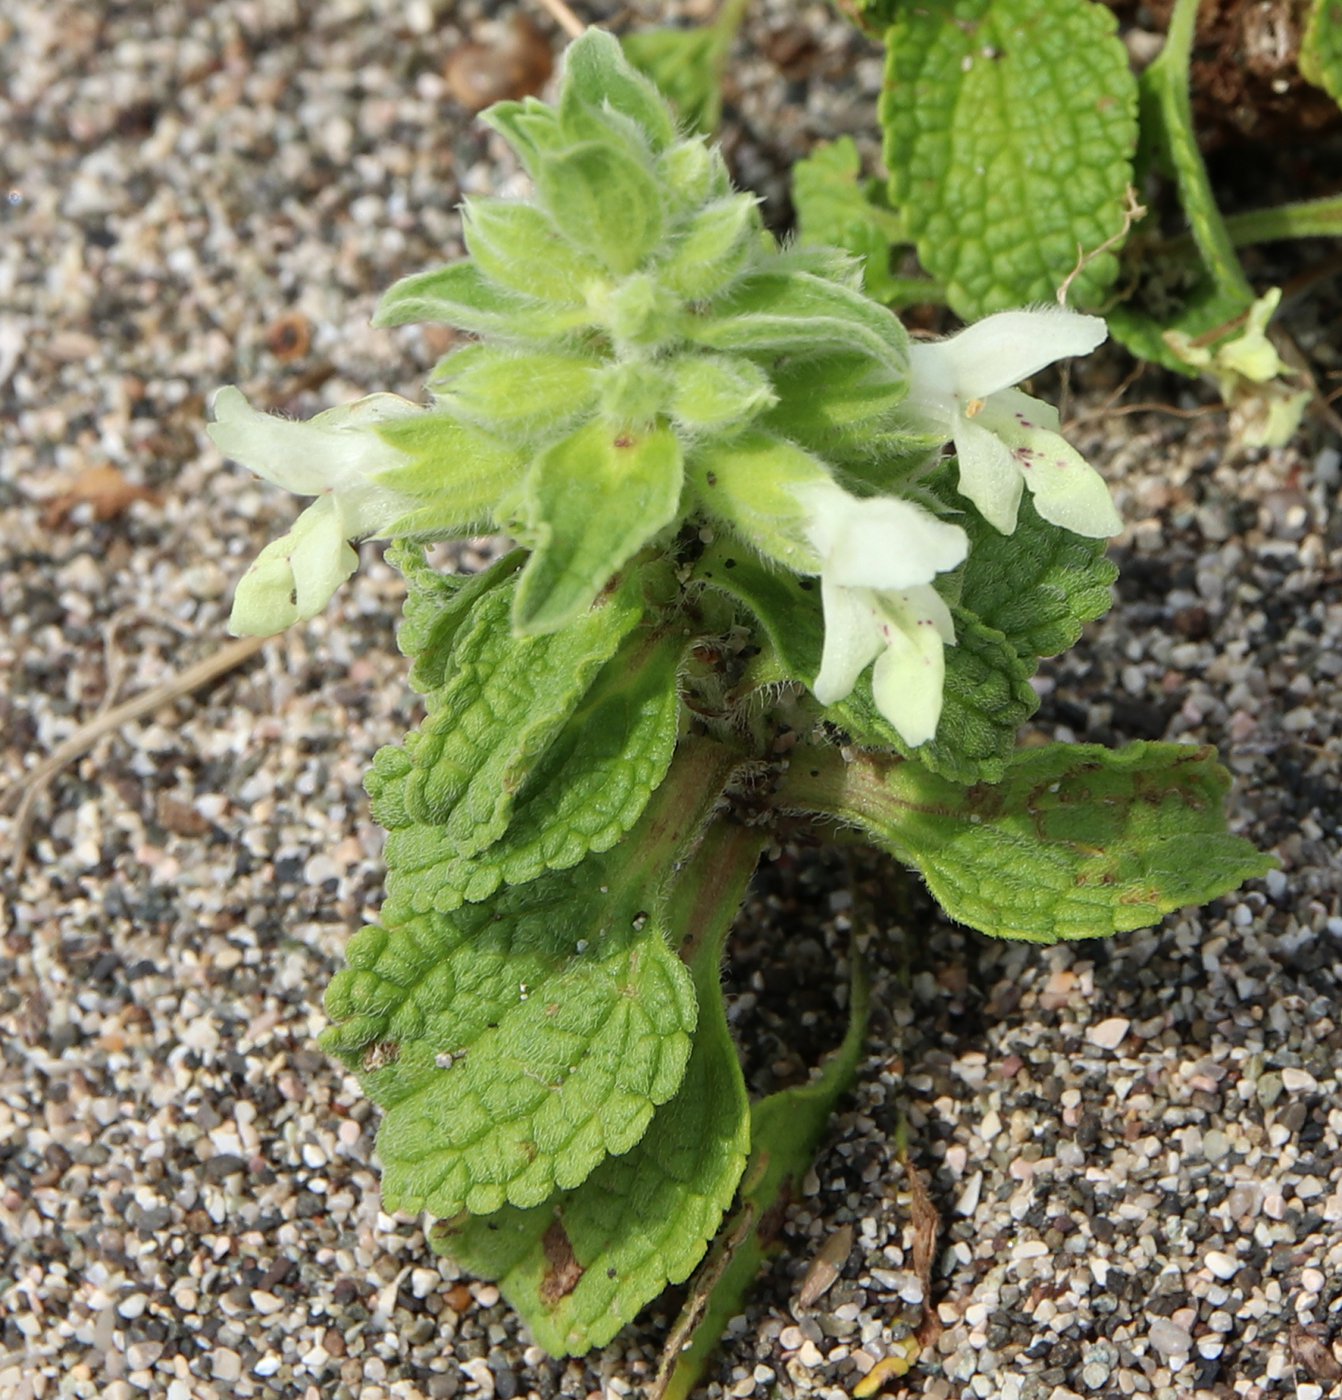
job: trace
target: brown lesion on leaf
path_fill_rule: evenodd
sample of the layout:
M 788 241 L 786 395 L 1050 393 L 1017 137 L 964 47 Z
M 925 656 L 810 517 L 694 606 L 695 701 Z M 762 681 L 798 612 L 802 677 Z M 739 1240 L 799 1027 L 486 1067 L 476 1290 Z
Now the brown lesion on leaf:
M 401 1047 L 396 1041 L 379 1041 L 368 1046 L 363 1052 L 361 1065 L 364 1072 L 371 1073 L 394 1064 L 398 1061 Z
M 542 1239 L 542 1248 L 547 1264 L 539 1289 L 540 1300 L 547 1306 L 553 1307 L 574 1291 L 586 1270 L 578 1263 L 562 1220 L 556 1218 L 547 1229 Z
M 1154 887 L 1140 887 L 1126 892 L 1119 897 L 1119 904 L 1124 905 L 1140 905 L 1159 906 L 1161 902 L 1161 891 Z

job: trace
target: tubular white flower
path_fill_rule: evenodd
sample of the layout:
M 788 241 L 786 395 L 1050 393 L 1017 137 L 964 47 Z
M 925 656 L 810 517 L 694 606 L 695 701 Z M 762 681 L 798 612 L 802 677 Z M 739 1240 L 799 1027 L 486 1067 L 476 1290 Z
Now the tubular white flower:
M 919 428 L 944 433 L 954 442 L 960 469 L 959 489 L 1001 533 L 1014 532 L 1022 490 L 1028 487 L 1042 518 L 1086 537 L 1104 537 L 1118 533 L 1122 525 L 1103 480 L 1060 435 L 1058 414 L 1051 406 L 1009 387 L 1059 359 L 1092 352 L 1108 335 L 1103 320 L 1055 307 L 997 313 L 944 341 L 913 345 L 910 350 L 910 388 L 904 409 Z
M 299 495 L 319 497 L 301 515 L 290 532 L 264 549 L 247 571 L 237 588 L 229 625 L 234 634 L 269 635 L 321 611 L 358 564 L 350 542 L 383 533 L 415 503 L 378 485 L 378 474 L 406 464 L 408 457 L 376 434 L 376 424 L 423 411 L 409 401 L 390 394 L 376 395 L 326 411 L 302 423 L 253 410 L 239 390 L 230 386 L 219 391 L 214 400 L 215 421 L 206 426 L 215 445 L 265 479 Z
M 911 747 L 927 742 L 935 733 L 942 706 L 945 669 L 944 647 L 955 643 L 951 612 L 930 582 L 937 574 L 957 567 L 967 555 L 968 539 L 959 527 L 939 520 L 912 502 L 891 498 L 857 499 L 832 482 L 797 487 L 795 493 L 808 513 L 806 535 L 820 558 L 825 631 L 820 670 L 811 689 L 825 706 L 847 697 L 865 667 L 875 661 L 872 684 L 877 708 Z

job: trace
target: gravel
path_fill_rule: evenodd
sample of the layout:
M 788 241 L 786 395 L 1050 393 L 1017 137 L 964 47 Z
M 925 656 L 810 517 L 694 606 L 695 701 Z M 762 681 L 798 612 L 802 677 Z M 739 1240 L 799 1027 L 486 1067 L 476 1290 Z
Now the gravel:
M 1235 776 L 1232 825 L 1279 856 L 1282 869 L 1226 899 L 1111 943 L 1042 948 L 994 944 L 938 920 L 923 896 L 878 859 L 786 850 L 766 868 L 727 973 L 734 1024 L 756 1092 L 798 1081 L 840 1033 L 844 952 L 853 927 L 873 964 L 876 1013 L 861 1081 L 786 1221 L 782 1250 L 712 1365 L 708 1396 L 841 1396 L 935 1317 L 942 1330 L 899 1386 L 922 1397 L 1243 1396 L 1334 1394 L 1342 1373 L 1342 802 L 1342 534 L 1338 445 L 1315 424 L 1279 452 L 1240 450 L 1201 392 L 1149 378 L 1127 398 L 1165 398 L 1186 412 L 1112 413 L 1108 398 L 1128 368 L 1116 352 L 1075 372 L 1076 437 L 1110 479 L 1126 521 L 1116 610 L 1038 679 L 1044 704 L 1027 738 L 1215 742 Z M 360 785 L 372 752 L 404 730 L 410 701 L 392 639 L 398 578 L 374 550 L 329 614 L 276 640 L 209 688 L 106 735 L 36 803 L 27 868 L 0 885 L 0 1239 L 0 1394 L 13 1397 L 533 1397 L 634 1395 L 649 1379 L 672 1312 L 659 1303 L 602 1354 L 554 1363 L 528 1342 L 499 1293 L 429 1254 L 419 1220 L 383 1215 L 371 1156 L 377 1117 L 354 1081 L 316 1049 L 322 994 L 349 936 L 380 903 L 380 840 Z M 221 461 L 201 432 L 209 392 L 233 381 L 266 406 L 303 415 L 379 388 L 413 395 L 447 338 L 431 330 L 366 328 L 379 289 L 461 250 L 455 207 L 463 192 L 517 187 L 500 147 L 448 96 L 447 58 L 514 5 L 399 3 L 19 3 L 0 25 L 0 548 L 0 785 L 22 792 L 39 760 L 99 710 L 220 649 L 231 588 L 252 555 L 293 517 L 294 504 Z M 759 3 L 731 74 L 727 147 L 737 173 L 785 217 L 784 165 L 820 136 L 858 130 L 869 154 L 879 58 L 819 4 Z M 902 1132 L 943 1220 L 929 1303 L 915 1274 L 910 1181 L 895 1144 Z M 1336 302 L 1299 309 L 1292 330 L 1323 381 L 1341 369 Z M 812 1258 L 846 1224 L 855 1242 L 838 1280 L 810 1312 L 795 1301 Z

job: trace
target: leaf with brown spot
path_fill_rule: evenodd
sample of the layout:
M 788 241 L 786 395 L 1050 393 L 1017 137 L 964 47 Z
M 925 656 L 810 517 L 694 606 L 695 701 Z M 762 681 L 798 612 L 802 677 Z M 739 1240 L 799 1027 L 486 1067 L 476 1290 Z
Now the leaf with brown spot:
M 541 1239 L 546 1266 L 539 1288 L 541 1301 L 551 1307 L 573 1292 L 585 1271 L 577 1260 L 562 1221 L 556 1217 Z

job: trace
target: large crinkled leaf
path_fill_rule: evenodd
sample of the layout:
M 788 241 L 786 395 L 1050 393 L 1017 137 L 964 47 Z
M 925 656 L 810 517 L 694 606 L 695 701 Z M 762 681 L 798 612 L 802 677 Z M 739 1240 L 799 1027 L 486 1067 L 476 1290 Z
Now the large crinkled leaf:
M 946 648 L 943 709 L 934 740 L 912 750 L 876 709 L 869 672 L 862 674 L 850 696 L 826 709 L 826 715 L 849 733 L 858 745 L 916 754 L 923 763 L 952 780 L 964 783 L 997 781 L 1004 772 L 1019 728 L 1037 708 L 1038 699 L 1028 680 L 1034 668 L 1003 635 L 963 608 L 953 608 L 957 644 Z M 708 550 L 696 571 L 698 576 L 743 604 L 761 623 L 783 674 L 810 687 L 818 675 L 824 626 L 815 583 L 770 570 L 743 551 L 720 545 Z
M 586 866 L 511 890 L 487 906 L 467 906 L 453 914 L 415 915 L 387 906 L 383 926 L 364 929 L 349 945 L 349 969 L 335 976 L 327 995 L 327 1010 L 335 1024 L 322 1043 L 360 1073 L 366 1092 L 387 1111 L 378 1138 L 385 1208 L 451 1216 L 462 1210 L 487 1213 L 507 1203 L 529 1207 L 584 1180 L 605 1156 L 629 1151 L 645 1132 L 655 1107 L 673 1096 L 685 1072 L 696 1001 L 686 968 L 666 942 L 662 921 L 643 906 L 643 893 L 604 868 Z
M 648 1400 L 688 1400 L 695 1392 L 712 1353 L 726 1333 L 730 1319 L 742 1312 L 746 1294 L 769 1254 L 778 1248 L 776 1223 L 809 1169 L 837 1102 L 853 1081 L 865 1039 L 870 1001 L 866 973 L 855 945 L 851 952 L 849 1023 L 843 1042 L 818 1075 L 805 1084 L 769 1095 L 751 1106 L 751 1158 L 742 1180 L 739 1204 L 691 1284 L 685 1305 L 666 1342 L 658 1375 Z
M 691 962 L 700 1011 L 694 1047 L 679 1093 L 656 1112 L 644 1137 L 627 1155 L 606 1159 L 583 1184 L 528 1212 L 508 1208 L 492 1216 L 438 1224 L 430 1233 L 431 1242 L 472 1272 L 497 1279 L 510 1302 L 522 1314 L 537 1342 L 553 1355 L 579 1354 L 606 1343 L 667 1285 L 683 1281 L 702 1258 L 732 1200 L 750 1148 L 750 1112 L 741 1070 L 726 1020 L 719 974 L 723 936 L 738 906 L 759 842 L 740 830 L 723 842 L 726 855 L 738 851 L 745 857 L 725 879 L 714 881 L 690 910 L 700 942 Z M 710 870 L 719 870 L 722 852 L 708 853 Z
M 1312 83 L 1324 89 L 1336 101 L 1342 104 L 1342 0 L 1312 0 L 1300 53 L 1300 68 L 1305 77 Z
M 411 686 L 422 695 L 431 695 L 444 685 L 452 665 L 453 645 L 483 595 L 508 582 L 521 566 L 525 556 L 519 549 L 510 552 L 477 574 L 459 575 L 442 572 L 427 561 L 423 548 L 412 544 L 393 544 L 386 557 L 406 577 L 407 593 L 397 637 L 398 648 L 413 662 L 409 677 Z
M 680 715 L 676 670 L 685 647 L 684 637 L 663 635 L 642 639 L 637 632 L 594 679 L 583 700 L 520 787 L 504 834 L 484 851 L 463 853 L 453 832 L 441 823 L 410 820 L 390 832 L 386 850 L 391 892 L 398 901 L 416 910 L 450 911 L 465 903 L 486 899 L 504 884 L 518 886 L 550 870 L 571 868 L 590 853 L 606 851 L 634 825 L 666 771 L 676 744 Z
M 1102 616 L 1109 610 L 1117 568 L 1106 556 L 1106 540 L 1083 537 L 1040 518 L 1028 492 L 1021 501 L 1015 533 L 1005 536 L 972 511 L 956 518 L 970 536 L 970 550 L 961 574 L 960 604 L 987 626 L 1001 632 L 1021 657 L 1031 660 L 1056 655 L 1076 643 L 1085 624 Z M 956 503 L 955 489 L 944 476 L 937 484 L 937 494 L 948 506 Z
M 623 428 L 599 419 L 556 443 L 535 462 L 527 484 L 518 534 L 533 550 L 517 586 L 512 620 L 517 631 L 541 635 L 570 627 L 632 555 L 677 518 L 683 481 L 681 446 L 669 427 Z
M 1135 84 L 1110 11 L 1091 0 L 930 0 L 901 7 L 886 37 L 889 63 L 881 113 L 892 202 L 906 220 L 924 267 L 944 285 L 951 308 L 967 320 L 1034 301 L 1051 302 L 1084 251 L 1091 254 L 1122 231 L 1137 135 Z M 1117 275 L 1117 260 L 1108 252 L 1089 260 L 1071 284 L 1070 299 L 1080 306 L 1097 306 Z
M 1275 862 L 1227 830 L 1223 805 L 1231 779 L 1211 748 L 1162 743 L 1135 743 L 1117 751 L 1090 745 L 1051 745 L 1014 754 L 1003 782 L 964 787 L 939 777 L 916 762 L 860 757 L 848 764 L 827 751 L 794 760 L 782 802 L 853 822 L 877 843 L 922 872 L 932 893 L 951 917 L 989 935 L 1042 942 L 1100 937 L 1149 926 L 1171 911 L 1225 894 L 1249 878 L 1263 875 Z
M 489 847 L 506 830 L 515 798 L 529 774 L 572 715 L 593 678 L 640 619 L 643 607 L 636 582 L 612 594 L 560 633 L 534 638 L 515 638 L 508 627 L 513 589 L 509 580 L 481 593 L 453 638 L 441 670 L 443 685 L 431 694 L 429 719 L 401 745 L 382 748 L 366 781 L 376 819 L 392 832 L 414 824 L 438 826 L 461 858 Z M 389 870 L 389 889 L 395 895 L 398 874 L 393 863 Z

